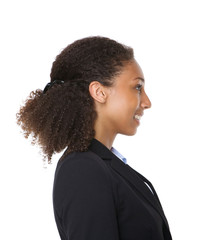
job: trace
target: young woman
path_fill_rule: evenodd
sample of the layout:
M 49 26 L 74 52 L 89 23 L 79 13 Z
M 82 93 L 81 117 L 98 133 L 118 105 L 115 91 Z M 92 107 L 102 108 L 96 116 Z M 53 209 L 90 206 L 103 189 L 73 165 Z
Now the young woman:
M 144 110 L 151 107 L 151 103 L 145 91 L 143 72 L 134 58 L 133 49 L 108 38 L 98 36 L 81 39 L 69 45 L 56 57 L 51 70 L 51 80 L 43 91 L 39 89 L 32 93 L 17 115 L 18 123 L 24 131 L 27 138 L 31 133 L 34 139 L 42 148 L 45 157 L 50 162 L 53 154 L 66 149 L 57 165 L 53 189 L 53 202 L 55 218 L 61 240 L 172 240 L 168 223 L 155 190 L 150 182 L 127 164 L 125 158 L 112 146 L 117 134 L 134 135 L 140 123 Z

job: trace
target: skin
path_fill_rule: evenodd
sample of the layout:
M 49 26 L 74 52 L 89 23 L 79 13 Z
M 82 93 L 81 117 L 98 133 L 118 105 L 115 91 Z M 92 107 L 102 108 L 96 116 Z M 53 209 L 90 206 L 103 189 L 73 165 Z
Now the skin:
M 116 136 L 118 133 L 126 135 L 133 135 L 135 134 L 140 123 L 134 119 L 135 114 L 143 115 L 144 110 L 151 107 L 151 103 L 145 91 L 144 82 L 144 76 L 142 71 L 138 63 L 135 60 L 130 63 L 125 65 L 122 70 L 121 74 L 114 79 L 114 85 L 111 87 L 106 87 L 95 81 L 91 82 L 89 87 L 89 91 L 95 102 L 95 106 L 97 113 L 97 117 L 94 128 L 95 130 L 95 138 L 102 143 L 108 148 L 111 149 Z

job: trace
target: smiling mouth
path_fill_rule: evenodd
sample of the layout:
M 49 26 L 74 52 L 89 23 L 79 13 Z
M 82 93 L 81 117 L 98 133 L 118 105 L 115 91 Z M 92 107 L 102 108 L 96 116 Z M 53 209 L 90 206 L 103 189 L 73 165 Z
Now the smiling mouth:
M 136 120 L 140 120 L 141 118 L 141 116 L 136 114 L 134 117 Z

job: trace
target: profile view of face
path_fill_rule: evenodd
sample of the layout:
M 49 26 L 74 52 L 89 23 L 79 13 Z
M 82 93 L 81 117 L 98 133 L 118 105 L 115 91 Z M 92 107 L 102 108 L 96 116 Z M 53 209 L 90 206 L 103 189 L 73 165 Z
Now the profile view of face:
M 107 125 L 106 129 L 107 129 L 115 134 L 119 133 L 126 135 L 134 135 L 140 123 L 140 118 L 143 114 L 144 110 L 151 107 L 151 103 L 145 91 L 145 82 L 143 73 L 140 67 L 136 61 L 132 61 L 132 62 L 124 66 L 121 74 L 114 79 L 114 85 L 110 89 L 108 97 L 105 108 L 104 114 L 105 124 Z

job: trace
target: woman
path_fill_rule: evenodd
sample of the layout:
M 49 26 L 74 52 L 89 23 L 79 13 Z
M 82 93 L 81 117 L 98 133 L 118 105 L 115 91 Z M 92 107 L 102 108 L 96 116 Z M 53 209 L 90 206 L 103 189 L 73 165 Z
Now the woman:
M 45 157 L 50 162 L 53 154 L 67 148 L 57 164 L 53 189 L 53 202 L 55 219 L 61 239 L 66 240 L 166 240 L 172 240 L 167 221 L 155 190 L 150 182 L 144 177 L 129 166 L 121 154 L 112 146 L 117 134 L 134 135 L 142 117 L 144 110 L 151 107 L 151 103 L 145 91 L 143 72 L 134 58 L 133 49 L 110 39 L 98 36 L 81 39 L 69 45 L 56 57 L 51 70 L 51 81 L 46 86 L 44 90 L 37 90 L 31 94 L 29 98 L 17 115 L 18 122 L 25 132 L 26 137 L 32 134 L 34 142 L 40 143 Z

